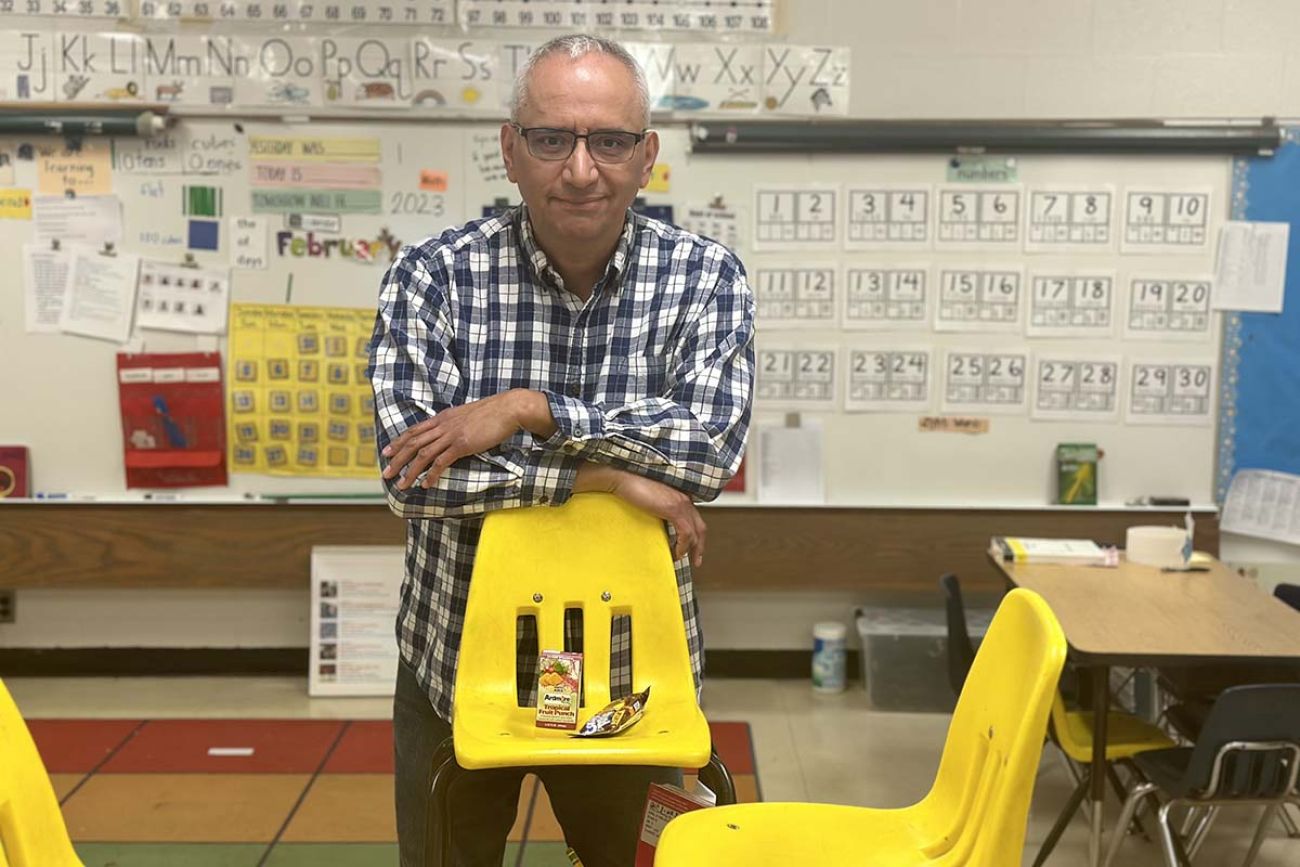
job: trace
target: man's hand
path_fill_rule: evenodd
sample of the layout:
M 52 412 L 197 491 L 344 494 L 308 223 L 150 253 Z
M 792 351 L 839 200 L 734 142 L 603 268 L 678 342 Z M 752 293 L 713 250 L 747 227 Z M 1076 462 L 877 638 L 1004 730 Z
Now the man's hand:
M 671 524 L 676 534 L 676 544 L 673 553 L 674 562 L 688 555 L 696 568 L 702 565 L 707 528 L 697 508 L 687 495 L 663 483 L 607 466 L 585 463 L 580 469 L 574 487 L 575 492 L 597 490 L 609 492 Z
M 399 490 L 408 489 L 427 468 L 423 488 L 432 487 L 447 467 L 458 459 L 492 449 L 516 433 L 522 425 L 536 431 L 539 426 L 537 400 L 545 409 L 545 396 L 537 392 L 515 389 L 480 400 L 450 408 L 405 430 L 384 449 L 383 454 L 389 461 L 382 478 L 391 479 L 406 471 L 396 484 Z M 550 420 L 548 409 L 545 420 Z

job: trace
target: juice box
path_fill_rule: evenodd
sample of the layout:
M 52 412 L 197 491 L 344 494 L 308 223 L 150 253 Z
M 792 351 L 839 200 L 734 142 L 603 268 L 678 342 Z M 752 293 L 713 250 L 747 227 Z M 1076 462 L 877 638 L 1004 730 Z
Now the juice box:
M 576 730 L 580 702 L 582 654 L 554 651 L 544 651 L 539 655 L 536 725 L 541 728 Z

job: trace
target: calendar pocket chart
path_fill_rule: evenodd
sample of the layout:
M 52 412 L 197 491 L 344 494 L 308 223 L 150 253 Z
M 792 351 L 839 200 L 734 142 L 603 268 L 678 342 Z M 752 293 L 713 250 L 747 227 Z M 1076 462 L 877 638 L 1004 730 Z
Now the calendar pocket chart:
M 896 330 L 925 330 L 929 327 L 930 307 L 930 267 L 926 265 L 899 265 L 883 267 L 848 267 L 845 276 L 843 328 L 850 329 L 891 331 Z
M 925 412 L 930 410 L 933 402 L 931 368 L 932 348 L 867 348 L 853 346 L 848 349 L 847 382 L 844 404 L 845 411 L 912 412 Z
M 1044 272 L 1031 272 L 1029 278 L 1027 334 L 1032 337 L 1110 337 L 1114 331 L 1115 276 L 1113 272 L 1099 272 L 1077 273 L 1048 271 Z
M 753 245 L 755 250 L 835 249 L 838 245 L 839 189 L 834 186 L 793 186 L 759 185 L 754 188 Z
M 756 402 L 764 409 L 813 410 L 833 410 L 837 408 L 836 393 L 838 348 L 829 344 L 759 346 L 757 353 L 758 364 L 755 395 Z
M 1178 189 L 1146 187 L 1128 187 L 1125 191 L 1125 210 L 1121 245 L 1125 253 L 1199 252 L 1207 249 L 1209 241 L 1212 194 L 1208 188 Z
M 1083 183 L 1031 187 L 1029 191 L 1026 221 L 1025 250 L 1031 252 L 1057 251 L 1064 252 L 1106 252 L 1114 249 L 1113 223 L 1115 208 L 1115 191 L 1113 186 L 1089 186 Z
M 938 191 L 936 242 L 939 247 L 1020 249 L 1021 241 L 1020 229 L 1022 189 L 1017 185 L 995 186 L 963 186 L 941 186 Z
M 1121 363 L 1119 358 L 1080 357 L 1063 353 L 1040 353 L 1034 358 L 1033 398 L 1031 405 L 1031 416 L 1036 419 L 1111 422 L 1118 420 Z
M 821 328 L 836 327 L 838 304 L 836 285 L 838 269 L 832 264 L 793 267 L 761 267 L 756 270 L 752 283 L 756 304 L 756 321 L 759 328 Z
M 931 218 L 933 195 L 933 188 L 926 184 L 852 184 L 844 190 L 846 235 L 845 246 L 849 249 L 928 249 L 932 242 Z
M 1212 332 L 1213 315 L 1211 311 L 1212 282 L 1209 278 L 1184 277 L 1180 278 L 1132 276 L 1130 280 L 1127 309 L 1125 319 L 1125 333 L 1126 337 L 1156 340 L 1195 341 L 1208 339 Z
M 1003 352 L 979 350 L 949 350 L 944 356 L 944 375 L 941 408 L 943 412 L 973 413 L 1024 414 L 1027 404 L 1027 372 L 1030 354 L 1026 351 Z
M 1128 424 L 1210 425 L 1213 421 L 1216 372 L 1216 364 L 1209 360 L 1163 360 L 1134 360 L 1130 362 L 1125 417 Z
M 1022 291 L 1023 273 L 1017 266 L 982 268 L 938 267 L 937 303 L 934 324 L 937 331 L 1000 332 L 1017 333 L 1021 330 Z

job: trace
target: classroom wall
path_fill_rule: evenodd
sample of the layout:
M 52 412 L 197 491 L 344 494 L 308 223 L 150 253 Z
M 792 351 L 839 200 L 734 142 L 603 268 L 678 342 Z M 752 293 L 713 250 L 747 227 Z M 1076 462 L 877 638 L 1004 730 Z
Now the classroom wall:
M 881 118 L 997 117 L 1001 118 L 1178 117 L 1300 117 L 1300 3 L 1288 0 L 805 0 L 787 0 L 786 41 L 848 45 L 852 51 L 851 115 Z M 25 590 L 19 595 L 17 624 L 0 626 L 0 646 L 293 646 L 307 643 L 308 597 L 301 591 Z M 711 647 L 806 647 L 811 622 L 834 615 L 846 619 L 853 606 L 867 600 L 843 594 L 750 595 L 702 594 L 704 626 Z M 1224 535 L 1221 556 L 1255 570 L 1261 583 L 1300 579 L 1300 560 L 1294 547 Z

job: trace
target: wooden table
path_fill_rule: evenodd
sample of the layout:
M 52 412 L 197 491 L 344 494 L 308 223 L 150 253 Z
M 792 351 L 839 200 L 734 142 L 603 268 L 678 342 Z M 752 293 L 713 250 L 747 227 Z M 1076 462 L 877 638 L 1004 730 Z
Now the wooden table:
M 1105 749 L 1110 667 L 1188 666 L 1240 663 L 1300 663 L 1300 613 L 1261 591 L 1256 584 L 1211 559 L 1208 572 L 1169 573 L 1124 561 L 1115 569 L 1048 564 L 1008 564 L 994 560 L 1011 584 L 1040 593 L 1061 623 L 1073 662 L 1092 671 L 1093 758 L 1089 768 L 1092 823 L 1089 853 L 1092 867 L 1100 863 L 1105 770 Z

